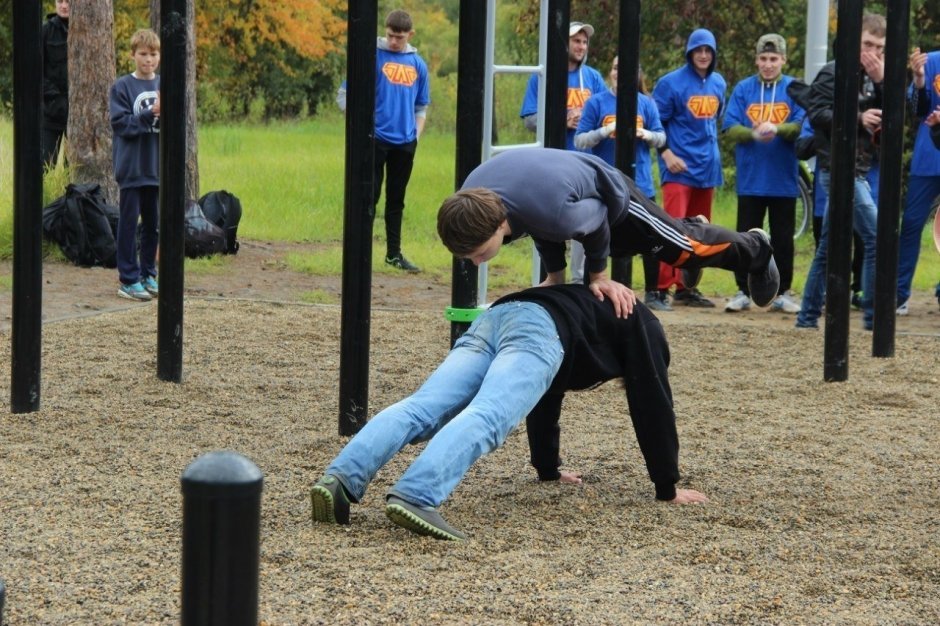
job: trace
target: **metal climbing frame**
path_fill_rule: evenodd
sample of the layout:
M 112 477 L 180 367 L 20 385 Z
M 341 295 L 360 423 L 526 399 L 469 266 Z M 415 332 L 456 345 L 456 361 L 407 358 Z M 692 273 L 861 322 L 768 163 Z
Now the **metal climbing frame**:
M 484 161 L 501 152 L 519 148 L 544 146 L 545 128 L 546 80 L 548 29 L 548 0 L 541 0 L 539 20 L 539 41 L 538 64 L 533 66 L 495 64 L 496 17 L 496 0 L 487 0 L 485 65 L 484 76 L 483 151 Z M 537 96 L 537 126 L 535 142 L 517 144 L 493 145 L 495 79 L 498 74 L 534 74 L 539 76 Z M 478 304 L 482 305 L 486 303 L 488 279 L 487 263 L 480 265 L 478 276 Z M 533 243 L 532 285 L 540 283 L 541 262 Z

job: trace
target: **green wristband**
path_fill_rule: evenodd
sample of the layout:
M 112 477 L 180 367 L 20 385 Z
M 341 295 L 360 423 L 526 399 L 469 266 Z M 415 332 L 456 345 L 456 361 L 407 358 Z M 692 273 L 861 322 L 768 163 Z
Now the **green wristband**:
M 445 317 L 449 322 L 466 323 L 473 322 L 480 313 L 483 312 L 484 308 L 468 308 L 447 307 L 445 310 Z

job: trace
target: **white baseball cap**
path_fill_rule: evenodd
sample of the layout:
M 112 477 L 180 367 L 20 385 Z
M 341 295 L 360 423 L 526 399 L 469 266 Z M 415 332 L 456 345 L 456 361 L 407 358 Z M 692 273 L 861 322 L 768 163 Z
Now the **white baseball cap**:
M 569 38 L 582 31 L 586 34 L 588 38 L 592 37 L 594 33 L 594 28 L 589 24 L 584 23 L 575 21 L 569 23 Z

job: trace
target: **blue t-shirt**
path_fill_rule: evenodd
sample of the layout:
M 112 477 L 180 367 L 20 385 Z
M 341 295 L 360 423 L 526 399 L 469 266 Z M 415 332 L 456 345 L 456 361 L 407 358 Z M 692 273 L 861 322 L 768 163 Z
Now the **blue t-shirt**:
M 407 144 L 415 140 L 417 136 L 415 116 L 415 108 L 430 104 L 428 70 L 426 64 L 414 48 L 410 47 L 404 52 L 393 52 L 379 47 L 376 51 L 376 88 L 375 131 L 377 139 L 393 145 Z
M 799 193 L 797 180 L 798 168 L 794 142 L 777 136 L 771 141 L 766 143 L 754 140 L 738 143 L 735 148 L 736 162 L 736 191 L 741 196 L 797 197 Z M 737 125 L 752 129 L 767 121 L 777 125 L 785 123 L 801 124 L 806 113 L 785 91 L 794 78 L 783 74 L 774 84 L 766 84 L 756 74 L 743 80 L 736 85 L 729 100 L 722 128 L 726 130 Z
M 597 70 L 587 65 L 581 65 L 576 69 L 568 72 L 567 109 L 582 109 L 592 95 L 602 93 L 608 90 L 603 78 Z M 537 113 L 538 83 L 538 75 L 532 75 L 529 80 L 520 112 L 520 117 L 524 118 Z M 576 150 L 574 143 L 575 129 L 566 129 L 566 150 Z
M 576 134 L 598 129 L 616 120 L 617 97 L 610 89 L 591 97 L 585 105 Z M 642 192 L 652 199 L 656 195 L 652 177 L 650 146 L 638 138 L 635 142 L 635 166 L 634 181 Z M 642 93 L 638 93 L 636 128 L 658 132 L 664 132 L 655 104 L 650 97 Z M 611 165 L 615 165 L 616 131 L 609 138 L 604 139 L 591 149 L 592 153 L 603 159 Z
M 112 151 L 115 179 L 121 189 L 159 185 L 159 119 L 152 111 L 160 88 L 160 76 L 147 80 L 137 78 L 131 73 L 118 79 L 110 89 L 109 98 L 110 123 L 113 131 Z
M 711 72 L 704 79 L 688 64 L 661 77 L 651 93 L 667 135 L 667 147 L 677 156 L 683 159 L 688 167 L 687 171 L 677 174 L 670 173 L 660 155 L 659 160 L 661 182 L 675 182 L 697 188 L 712 188 L 724 184 L 718 142 L 718 122 L 725 104 L 726 81 L 718 72 Z
M 916 135 L 910 171 L 911 175 L 926 176 L 940 176 L 940 152 L 934 145 L 930 136 L 931 129 L 925 123 L 920 123 Z M 929 52 L 925 69 L 925 90 L 927 94 L 928 102 L 927 114 L 933 111 L 940 105 L 940 50 Z M 913 96 L 913 84 L 909 95 Z

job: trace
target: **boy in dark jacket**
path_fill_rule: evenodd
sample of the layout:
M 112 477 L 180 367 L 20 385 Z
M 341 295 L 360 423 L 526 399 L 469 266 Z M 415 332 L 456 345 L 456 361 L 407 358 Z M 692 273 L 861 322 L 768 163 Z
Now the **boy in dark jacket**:
M 611 379 L 622 378 L 638 440 L 659 500 L 675 503 L 699 503 L 708 500 L 698 491 L 674 488 L 678 478 L 678 439 L 667 372 L 669 351 L 661 325 L 645 306 L 639 305 L 627 319 L 617 316 L 610 300 L 601 302 L 584 285 L 560 285 L 528 289 L 502 298 L 480 314 L 445 359 L 416 393 L 377 414 L 343 449 L 311 491 L 313 521 L 349 524 L 349 502 L 359 502 L 375 474 L 407 444 L 430 440 L 424 450 L 387 494 L 386 515 L 395 523 L 416 533 L 446 540 L 461 540 L 466 536 L 446 523 L 437 510 L 477 458 L 497 448 L 526 415 L 535 410 L 530 420 L 533 460 L 541 478 L 580 482 L 575 474 L 558 472 L 557 431 L 558 410 L 565 390 L 589 389 Z
M 882 87 L 884 75 L 884 49 L 886 34 L 886 21 L 882 15 L 864 14 L 862 23 L 857 140 L 854 192 L 853 224 L 864 245 L 861 304 L 864 329 L 871 330 L 873 326 L 873 308 L 877 210 L 866 176 L 871 168 L 876 149 L 875 136 L 881 129 Z M 818 180 L 820 185 L 828 189 L 830 182 L 830 153 L 835 85 L 835 62 L 830 62 L 820 70 L 807 93 L 797 84 L 793 93 L 806 110 L 815 135 L 814 144 L 819 169 Z M 818 328 L 818 320 L 821 315 L 825 296 L 828 249 L 828 215 L 827 211 L 816 253 L 805 283 L 801 310 L 798 314 L 796 324 L 797 328 Z
M 120 284 L 117 295 L 133 300 L 148 301 L 158 294 L 156 255 L 158 242 L 159 128 L 160 106 L 160 79 L 156 72 L 160 59 L 160 40 L 152 30 L 144 29 L 136 32 L 131 39 L 131 55 L 135 63 L 135 71 L 118 79 L 110 90 L 110 119 L 113 132 L 113 161 L 116 180 L 120 189 L 120 210 L 117 239 L 117 260 Z M 139 250 L 137 241 L 138 221 L 142 223 Z
M 43 73 L 42 92 L 43 98 L 41 148 L 41 157 L 44 164 L 56 163 L 61 140 L 66 131 L 69 107 L 68 96 L 68 83 L 67 44 L 70 7 L 70 0 L 56 0 L 54 13 L 49 14 L 41 30 L 41 49 L 43 57 Z

